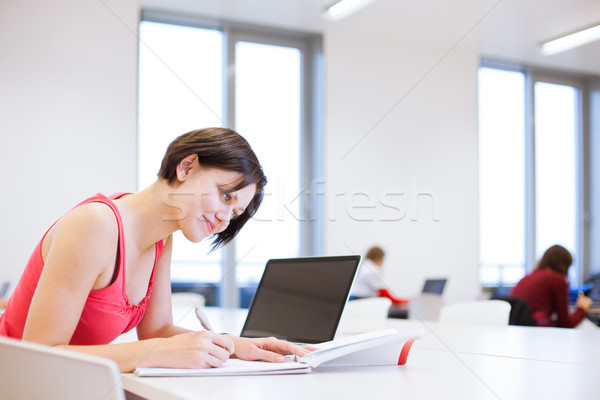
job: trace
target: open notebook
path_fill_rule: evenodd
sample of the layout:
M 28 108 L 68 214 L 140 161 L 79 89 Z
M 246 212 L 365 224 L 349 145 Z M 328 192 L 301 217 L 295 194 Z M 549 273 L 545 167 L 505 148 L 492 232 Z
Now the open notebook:
M 400 332 L 394 329 L 388 329 L 353 336 L 315 345 L 318 349 L 303 357 L 296 359 L 288 356 L 284 363 L 273 363 L 230 359 L 222 367 L 203 369 L 144 368 L 135 369 L 135 374 L 144 377 L 173 376 L 212 376 L 245 375 L 295 374 L 311 372 L 312 368 L 323 366 L 362 366 L 385 365 L 405 365 L 413 341 L 419 337 L 422 332 L 418 330 Z

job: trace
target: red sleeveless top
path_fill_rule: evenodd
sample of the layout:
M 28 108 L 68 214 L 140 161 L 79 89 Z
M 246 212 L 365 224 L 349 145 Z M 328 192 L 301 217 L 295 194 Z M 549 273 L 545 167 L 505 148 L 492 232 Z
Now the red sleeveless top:
M 126 286 L 125 250 L 123 228 L 121 216 L 113 200 L 118 198 L 128 193 L 118 193 L 109 197 L 99 194 L 84 201 L 77 206 L 93 202 L 100 202 L 110 207 L 114 213 L 117 221 L 119 234 L 117 263 L 118 269 L 115 280 L 107 287 L 90 292 L 75 330 L 69 344 L 74 345 L 87 345 L 108 344 L 120 335 L 134 328 L 142 319 L 151 293 L 156 263 L 163 250 L 163 241 L 158 241 L 155 246 L 155 262 L 146 295 L 140 304 L 134 305 L 130 304 L 125 290 Z M 0 335 L 21 339 L 31 301 L 44 266 L 41 253 L 41 246 L 46 233 L 36 247 L 28 262 L 23 274 L 9 302 L 5 311 L 0 317 Z

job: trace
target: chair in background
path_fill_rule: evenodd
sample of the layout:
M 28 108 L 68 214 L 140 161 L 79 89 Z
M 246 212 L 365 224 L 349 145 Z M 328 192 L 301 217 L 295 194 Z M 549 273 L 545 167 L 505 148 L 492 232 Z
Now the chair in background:
M 468 323 L 484 325 L 507 326 L 509 322 L 509 317 L 511 309 L 511 305 L 507 302 L 502 300 L 482 300 L 478 301 L 451 304 L 443 306 L 440 311 L 439 318 L 439 322 Z
M 392 303 L 390 299 L 383 297 L 372 297 L 370 298 L 362 298 L 348 301 L 344 309 L 342 318 L 363 318 L 378 319 L 382 320 L 387 319 L 389 309 Z
M 117 364 L 112 360 L 68 350 L 17 340 L 10 338 L 0 337 L 0 397 L 8 399 L 20 399 L 37 400 L 48 399 L 75 400 L 86 399 L 125 400 L 125 396 L 121 382 L 121 377 Z
M 173 308 L 192 309 L 197 306 L 202 307 L 205 305 L 205 297 L 201 294 L 193 292 L 177 292 L 172 294 L 172 304 Z
M 425 321 L 437 321 L 439 318 L 440 311 L 444 304 L 442 296 L 434 294 L 425 293 L 418 296 L 412 297 L 409 304 L 408 318 Z
M 538 326 L 535 320 L 533 317 L 531 308 L 529 304 L 526 300 L 520 298 L 502 297 L 493 297 L 492 300 L 500 300 L 508 302 L 511 306 L 511 309 L 509 317 L 509 325 L 530 326 Z

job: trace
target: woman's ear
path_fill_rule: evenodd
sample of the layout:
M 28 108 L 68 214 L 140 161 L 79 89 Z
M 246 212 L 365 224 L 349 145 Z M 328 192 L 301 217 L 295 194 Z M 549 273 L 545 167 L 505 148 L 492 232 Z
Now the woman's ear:
M 192 170 L 198 166 L 197 160 L 198 158 L 196 154 L 193 154 L 186 157 L 178 164 L 177 169 L 177 177 L 178 181 L 182 182 L 186 180 L 189 176 Z

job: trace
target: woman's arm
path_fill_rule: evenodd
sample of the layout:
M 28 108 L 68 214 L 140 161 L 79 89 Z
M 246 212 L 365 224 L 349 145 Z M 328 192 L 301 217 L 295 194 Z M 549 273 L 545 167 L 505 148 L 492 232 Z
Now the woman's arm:
M 109 358 L 115 361 L 119 366 L 121 372 L 130 372 L 139 367 L 201 368 L 219 367 L 224 364 L 234 352 L 234 341 L 228 336 L 205 331 L 182 334 L 168 338 L 158 338 L 142 340 L 135 342 L 104 345 L 80 346 L 64 345 L 60 347 Z
M 575 310 L 572 314 L 569 313 L 568 304 L 568 299 L 567 295 L 568 291 L 568 285 L 566 281 L 562 281 L 553 286 L 553 295 L 555 307 L 557 315 L 557 322 L 559 327 L 569 328 L 573 328 L 579 324 L 586 316 L 586 310 L 579 306 Z
M 107 207 L 91 204 L 79 207 L 67 214 L 53 227 L 44 240 L 42 247 L 42 257 L 44 261 L 44 267 L 33 295 L 23 333 L 23 339 L 50 345 L 59 345 L 69 343 L 77 325 L 84 306 L 90 291 L 111 284 L 118 243 L 118 228 L 113 214 L 110 221 L 106 216 L 113 212 Z
M 193 332 L 190 330 L 174 325 L 173 321 L 172 310 L 171 291 L 170 270 L 172 250 L 172 234 L 165 240 L 163 252 L 156 263 L 154 274 L 154 281 L 151 295 L 148 301 L 146 311 L 142 320 L 137 327 L 137 334 L 139 339 L 147 339 L 161 337 L 171 337 L 179 334 Z

